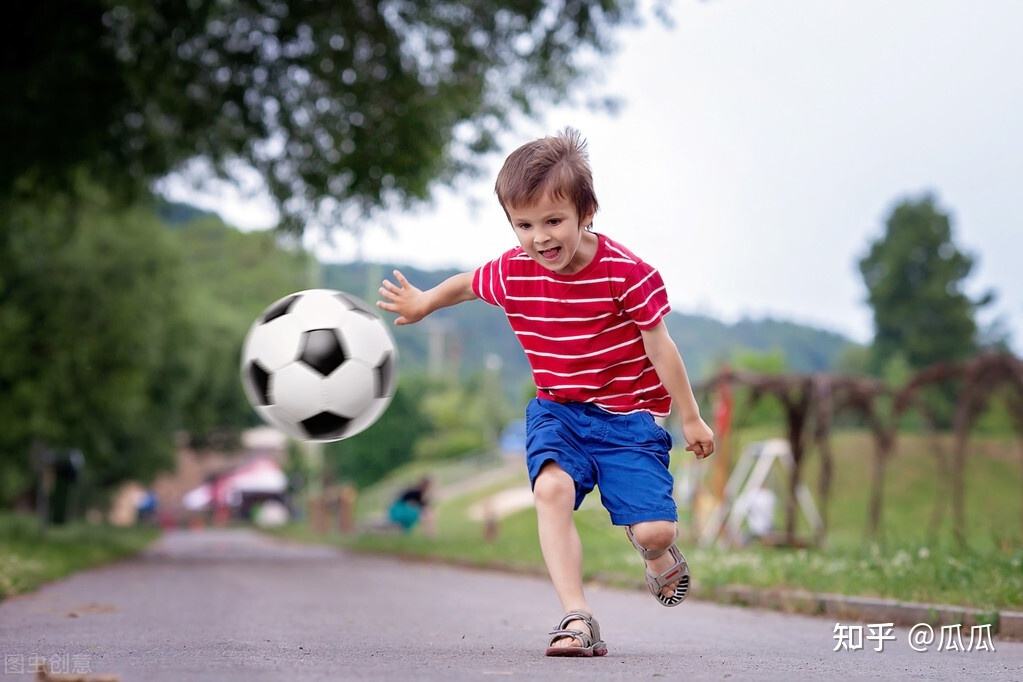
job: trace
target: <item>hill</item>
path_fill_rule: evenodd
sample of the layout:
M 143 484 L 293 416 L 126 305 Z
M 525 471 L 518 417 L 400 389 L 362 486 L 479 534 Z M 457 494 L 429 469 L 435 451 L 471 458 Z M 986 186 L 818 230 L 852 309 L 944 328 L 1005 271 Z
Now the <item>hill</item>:
M 707 377 L 720 361 L 732 358 L 741 351 L 781 352 L 788 370 L 804 372 L 829 370 L 834 367 L 839 356 L 853 342 L 840 334 L 776 319 L 743 319 L 731 325 L 707 316 L 673 312 L 665 319 L 669 331 L 679 347 L 694 382 Z M 483 368 L 489 353 L 500 357 L 502 377 L 510 387 L 520 387 L 529 377 L 528 363 L 501 311 L 480 301 L 439 311 L 419 325 L 394 328 L 403 364 L 422 367 L 429 365 L 448 371 L 457 368 L 462 375 Z M 397 267 L 417 286 L 424 289 L 434 286 L 458 271 L 450 269 L 424 270 L 404 265 L 356 262 L 344 264 L 322 264 L 321 285 L 352 293 L 375 302 L 380 281 Z
M 486 366 L 488 355 L 499 359 L 501 376 L 509 396 L 520 396 L 530 376 L 527 360 L 501 311 L 480 301 L 439 311 L 419 325 L 393 327 L 403 366 L 469 376 Z M 852 341 L 837 333 L 773 318 L 743 319 L 731 325 L 705 315 L 670 312 L 665 322 L 682 353 L 694 382 L 709 376 L 720 362 L 734 358 L 737 354 L 750 351 L 780 353 L 788 370 L 803 372 L 830 370 Z M 294 254 L 271 245 L 275 239 L 269 234 L 243 236 L 209 212 L 184 203 L 162 201 L 156 208 L 158 216 L 170 227 L 184 236 L 194 265 L 209 257 L 207 241 L 232 243 L 231 254 L 244 242 L 264 255 L 253 260 L 255 253 L 241 259 L 247 263 L 262 262 L 261 269 L 234 265 L 225 269 L 221 261 L 219 266 L 196 275 L 209 288 L 218 280 L 238 281 L 250 299 L 257 289 L 252 280 L 266 280 L 268 264 L 294 260 Z M 401 264 L 356 262 L 343 264 L 321 263 L 318 285 L 350 292 L 372 303 L 376 298 L 380 281 L 397 267 L 420 288 L 431 288 L 458 271 L 451 269 L 425 270 Z M 301 274 L 302 266 L 291 264 L 293 279 Z M 263 294 L 267 306 L 273 298 Z

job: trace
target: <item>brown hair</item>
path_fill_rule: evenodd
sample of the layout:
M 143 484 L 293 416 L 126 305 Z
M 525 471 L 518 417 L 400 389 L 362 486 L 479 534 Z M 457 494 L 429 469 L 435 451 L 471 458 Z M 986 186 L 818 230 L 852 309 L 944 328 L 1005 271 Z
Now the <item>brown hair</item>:
M 495 188 L 498 198 L 508 217 L 508 208 L 533 204 L 548 192 L 554 198 L 570 200 L 575 206 L 580 220 L 597 212 L 598 204 L 593 188 L 592 176 L 585 141 L 576 129 L 566 128 L 556 136 L 542 138 L 521 146 L 509 155 L 497 177 Z

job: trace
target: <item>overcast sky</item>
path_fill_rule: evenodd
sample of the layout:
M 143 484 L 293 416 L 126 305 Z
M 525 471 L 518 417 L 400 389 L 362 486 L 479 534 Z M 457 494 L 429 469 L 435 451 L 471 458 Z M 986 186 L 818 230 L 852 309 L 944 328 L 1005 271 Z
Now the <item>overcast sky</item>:
M 374 229 L 363 241 L 362 256 L 423 266 L 472 268 L 516 243 L 491 188 L 502 158 L 520 143 L 572 124 L 588 138 L 600 209 L 595 226 L 662 270 L 675 310 L 708 313 L 731 322 L 742 316 L 774 316 L 835 330 L 863 342 L 872 336 L 872 323 L 856 261 L 880 231 L 894 200 L 931 191 L 952 215 L 955 243 L 978 258 L 967 290 L 975 294 L 993 286 L 1000 297 L 981 322 L 1000 314 L 1008 321 L 1017 351 L 1023 349 L 1023 2 L 1016 0 L 773 0 L 769 2 L 676 0 L 673 29 L 655 22 L 621 33 L 621 50 L 609 60 L 601 90 L 620 96 L 626 104 L 617 117 L 564 107 L 511 133 L 482 181 L 439 192 L 432 208 L 388 218 L 395 235 Z M 188 196 L 242 227 L 261 227 L 275 221 L 266 201 L 241 202 L 221 192 L 216 198 Z M 337 249 L 317 249 L 324 259 L 351 260 L 357 252 L 352 240 L 341 239 Z M 187 197 L 171 183 L 173 197 Z

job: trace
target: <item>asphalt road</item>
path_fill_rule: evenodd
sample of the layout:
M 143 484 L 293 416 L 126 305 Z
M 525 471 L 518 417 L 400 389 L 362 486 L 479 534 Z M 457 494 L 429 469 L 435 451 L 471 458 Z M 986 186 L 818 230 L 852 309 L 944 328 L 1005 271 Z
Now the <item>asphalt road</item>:
M 543 656 L 547 632 L 560 615 L 551 587 L 543 579 L 346 554 L 331 549 L 284 544 L 244 530 L 171 532 L 140 557 L 76 575 L 0 604 L 0 650 L 8 679 L 32 679 L 18 671 L 35 657 L 52 657 L 56 669 L 120 674 L 122 680 L 476 680 L 741 679 L 1023 679 L 1023 643 L 994 642 L 997 651 L 912 651 L 907 629 L 897 628 L 880 653 L 864 638 L 862 651 L 834 651 L 834 621 L 690 601 L 672 610 L 660 606 L 646 593 L 594 587 L 588 592 L 611 653 L 602 659 L 551 659 Z

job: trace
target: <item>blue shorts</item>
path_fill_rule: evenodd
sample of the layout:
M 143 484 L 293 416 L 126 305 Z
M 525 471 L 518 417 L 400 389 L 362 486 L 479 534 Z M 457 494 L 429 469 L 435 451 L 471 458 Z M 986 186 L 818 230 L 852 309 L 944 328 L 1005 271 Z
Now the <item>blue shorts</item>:
M 553 461 L 573 478 L 576 492 L 575 510 L 595 485 L 600 487 L 601 503 L 608 510 L 613 524 L 621 526 L 656 520 L 677 521 L 677 509 L 673 496 L 673 479 L 668 468 L 672 440 L 667 431 L 656 424 L 648 411 L 619 416 L 585 403 L 560 403 L 543 399 L 533 399 L 526 408 L 526 453 L 528 473 L 532 486 L 545 463 Z

